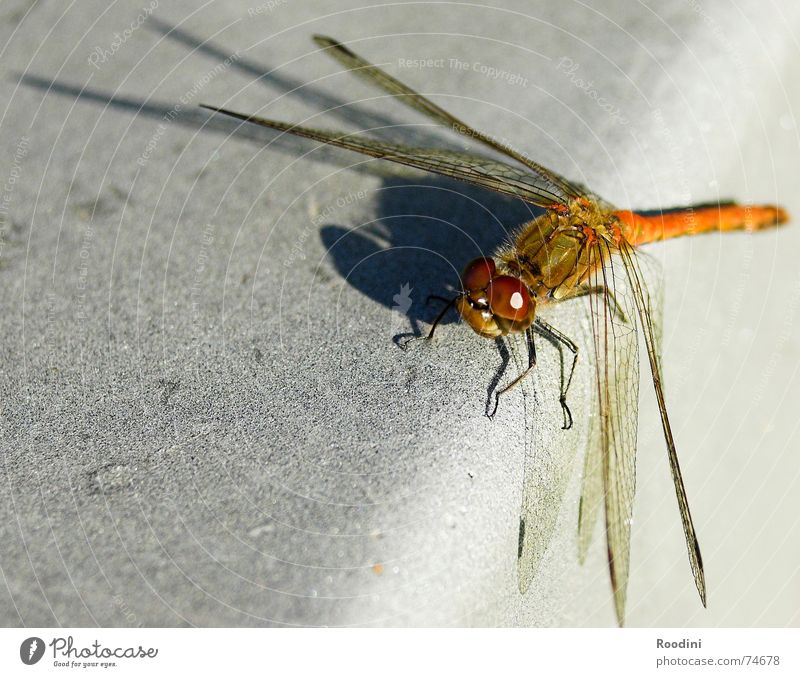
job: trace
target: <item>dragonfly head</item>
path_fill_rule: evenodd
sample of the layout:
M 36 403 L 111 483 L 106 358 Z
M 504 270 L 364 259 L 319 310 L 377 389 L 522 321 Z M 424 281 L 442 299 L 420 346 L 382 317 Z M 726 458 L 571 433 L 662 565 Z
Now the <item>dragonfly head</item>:
M 480 258 L 472 261 L 466 266 L 461 276 L 462 291 L 457 301 L 457 309 L 461 316 L 475 332 L 484 337 L 492 338 L 526 330 L 533 322 L 535 314 L 535 301 L 526 285 L 518 278 L 508 275 L 498 275 L 494 260 L 490 258 Z

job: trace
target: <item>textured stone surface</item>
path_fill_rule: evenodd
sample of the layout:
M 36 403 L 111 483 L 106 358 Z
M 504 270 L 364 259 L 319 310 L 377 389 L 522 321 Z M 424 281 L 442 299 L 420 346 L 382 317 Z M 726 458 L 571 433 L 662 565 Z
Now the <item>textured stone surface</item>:
M 161 6 L 145 17 L 142 3 L 82 3 L 73 7 L 5 2 L 0 17 L 4 102 L 0 119 L 5 203 L 0 261 L 2 473 L 0 477 L 0 622 L 6 625 L 366 625 L 609 625 L 614 618 L 601 538 L 584 568 L 577 564 L 575 527 L 590 364 L 584 359 L 572 393 L 576 429 L 561 432 L 556 355 L 544 345 L 535 380 L 506 399 L 493 422 L 484 416 L 487 388 L 501 365 L 497 348 L 452 320 L 440 328 L 436 343 L 401 352 L 392 337 L 427 325 L 436 313 L 423 300 L 452 286 L 464 261 L 490 249 L 529 214 L 523 206 L 474 189 L 211 117 L 195 105 L 201 101 L 329 128 L 374 129 L 385 138 L 459 148 L 466 144 L 343 73 L 310 43 L 313 32 L 331 33 L 477 126 L 623 206 L 646 208 L 722 198 L 782 203 L 798 215 L 798 12 L 793 3 L 695 2 L 504 3 L 504 9 L 444 3 L 373 6 L 336 2 Z M 690 239 L 652 248 L 665 267 L 664 361 L 668 402 L 706 563 L 711 608 L 702 610 L 692 584 L 651 390 L 643 381 L 638 497 L 635 514 L 629 606 L 630 625 L 798 625 L 797 372 L 797 224 L 776 232 Z M 517 533 L 525 457 L 538 516 L 555 524 L 551 545 L 526 597 L 517 590 Z M 547 311 L 550 322 L 585 343 L 578 303 Z M 549 492 L 558 476 L 569 481 L 563 504 Z

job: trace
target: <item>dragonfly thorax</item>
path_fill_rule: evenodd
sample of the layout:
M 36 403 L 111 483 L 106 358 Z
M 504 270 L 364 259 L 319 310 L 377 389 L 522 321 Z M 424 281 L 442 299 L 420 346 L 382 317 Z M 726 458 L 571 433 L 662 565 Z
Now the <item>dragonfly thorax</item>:
M 521 279 L 539 303 L 573 297 L 605 260 L 619 248 L 622 236 L 618 216 L 593 200 L 581 199 L 572 202 L 568 208 L 550 210 L 522 226 L 513 237 L 511 242 L 497 251 L 495 255 L 501 272 Z

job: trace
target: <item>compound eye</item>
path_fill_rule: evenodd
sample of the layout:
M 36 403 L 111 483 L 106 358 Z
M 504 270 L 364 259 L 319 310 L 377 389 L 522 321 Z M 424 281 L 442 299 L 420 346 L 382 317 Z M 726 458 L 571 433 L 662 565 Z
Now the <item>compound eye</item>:
M 501 275 L 493 278 L 490 282 L 487 291 L 487 296 L 491 312 L 498 316 L 513 321 L 518 321 L 527 317 L 531 303 L 529 291 L 522 281 L 512 276 Z
M 485 289 L 492 279 L 496 271 L 496 266 L 494 261 L 490 258 L 478 258 L 467 264 L 461 277 L 462 285 L 465 291 L 480 290 Z

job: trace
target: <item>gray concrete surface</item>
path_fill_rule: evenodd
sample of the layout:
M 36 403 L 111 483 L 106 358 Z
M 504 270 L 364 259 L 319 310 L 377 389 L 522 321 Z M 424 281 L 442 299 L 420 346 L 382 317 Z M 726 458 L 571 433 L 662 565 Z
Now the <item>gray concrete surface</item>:
M 435 313 L 423 300 L 452 286 L 464 261 L 495 246 L 528 212 L 514 201 L 212 117 L 195 107 L 201 101 L 320 126 L 377 130 L 384 138 L 463 147 L 463 142 L 374 93 L 315 50 L 308 37 L 318 31 L 336 36 L 473 123 L 622 206 L 649 208 L 724 198 L 783 204 L 798 215 L 798 10 L 794 2 L 504 2 L 502 8 L 446 3 L 361 4 L 350 2 L 164 3 L 146 16 L 143 3 L 3 4 L 0 14 L 3 83 L 1 307 L 0 622 L 5 625 L 611 625 L 614 621 L 601 538 L 584 567 L 578 566 L 575 529 L 590 366 L 584 359 L 572 394 L 575 430 L 561 432 L 556 357 L 544 346 L 535 380 L 506 399 L 495 421 L 484 417 L 487 390 L 501 363 L 497 348 L 453 320 L 442 326 L 435 343 L 400 352 L 392 337 L 426 327 Z M 710 605 L 703 611 L 693 588 L 651 390 L 644 380 L 628 623 L 645 626 L 797 626 L 800 607 L 798 461 L 798 226 L 778 231 L 687 239 L 650 248 L 665 268 L 664 360 L 667 396 L 707 570 Z M 554 527 L 552 539 L 527 595 L 517 592 L 517 530 L 526 458 L 537 522 Z M 565 332 L 586 340 L 578 306 L 566 304 L 546 315 Z M 567 481 L 563 503 L 552 488 Z

